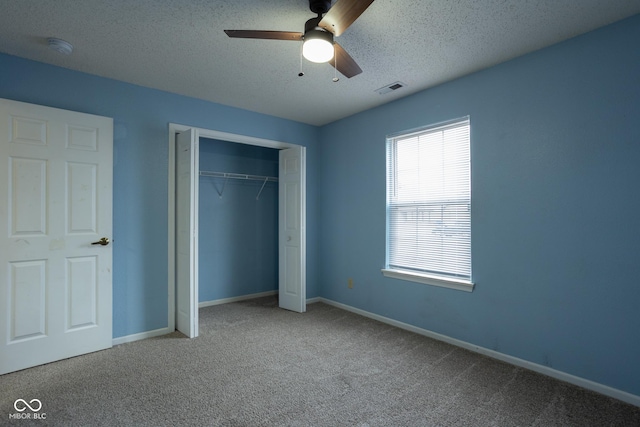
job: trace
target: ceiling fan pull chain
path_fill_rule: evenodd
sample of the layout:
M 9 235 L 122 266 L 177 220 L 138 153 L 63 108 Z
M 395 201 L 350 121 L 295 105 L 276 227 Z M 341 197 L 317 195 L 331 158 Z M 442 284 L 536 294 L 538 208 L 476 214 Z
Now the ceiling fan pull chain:
M 302 48 L 303 50 L 303 45 L 301 42 L 300 49 L 300 71 L 298 75 L 300 77 L 304 76 L 303 67 L 303 53 Z
M 334 77 L 332 80 L 334 83 L 339 81 L 339 79 L 337 76 L 337 56 L 334 52 Z

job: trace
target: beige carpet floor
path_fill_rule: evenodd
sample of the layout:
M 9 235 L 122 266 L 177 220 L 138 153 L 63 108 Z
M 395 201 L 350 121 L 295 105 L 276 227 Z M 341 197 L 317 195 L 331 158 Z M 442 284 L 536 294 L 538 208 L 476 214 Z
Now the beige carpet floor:
M 177 333 L 118 346 L 111 349 L 0 376 L 0 425 L 111 426 L 360 426 L 640 426 L 640 408 L 510 365 L 321 303 L 309 304 L 307 313 L 299 314 L 279 309 L 275 296 L 200 309 L 200 336 L 190 341 Z M 8 419 L 17 398 L 41 400 L 46 420 Z

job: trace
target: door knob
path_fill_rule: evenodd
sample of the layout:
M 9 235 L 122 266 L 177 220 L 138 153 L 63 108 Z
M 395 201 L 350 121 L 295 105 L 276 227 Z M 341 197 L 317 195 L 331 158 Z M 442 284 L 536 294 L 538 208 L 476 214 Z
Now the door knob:
M 103 237 L 98 241 L 90 243 L 93 245 L 99 245 L 97 244 L 104 246 L 108 245 L 110 241 L 109 240 L 107 237 Z

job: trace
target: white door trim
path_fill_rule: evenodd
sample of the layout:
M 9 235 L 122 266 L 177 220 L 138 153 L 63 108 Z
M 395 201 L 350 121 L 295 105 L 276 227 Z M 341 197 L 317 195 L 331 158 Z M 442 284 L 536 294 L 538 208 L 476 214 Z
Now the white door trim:
M 168 177 L 168 328 L 170 332 L 174 331 L 176 323 L 175 312 L 175 305 L 176 301 L 175 290 L 175 173 L 175 138 L 176 134 L 190 129 L 196 129 L 201 137 L 231 142 L 277 149 L 284 149 L 299 146 L 299 144 L 295 144 L 237 134 L 230 133 L 173 123 L 169 123 Z M 301 190 L 306 193 L 306 186 Z

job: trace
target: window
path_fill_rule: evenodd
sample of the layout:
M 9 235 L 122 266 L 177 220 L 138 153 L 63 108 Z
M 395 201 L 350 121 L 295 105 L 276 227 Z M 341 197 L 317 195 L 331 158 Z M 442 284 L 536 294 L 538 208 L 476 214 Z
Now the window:
M 386 276 L 469 291 L 474 287 L 471 281 L 471 204 L 470 167 L 470 121 L 466 118 L 389 137 L 387 143 L 387 251 L 386 268 L 382 270 Z

